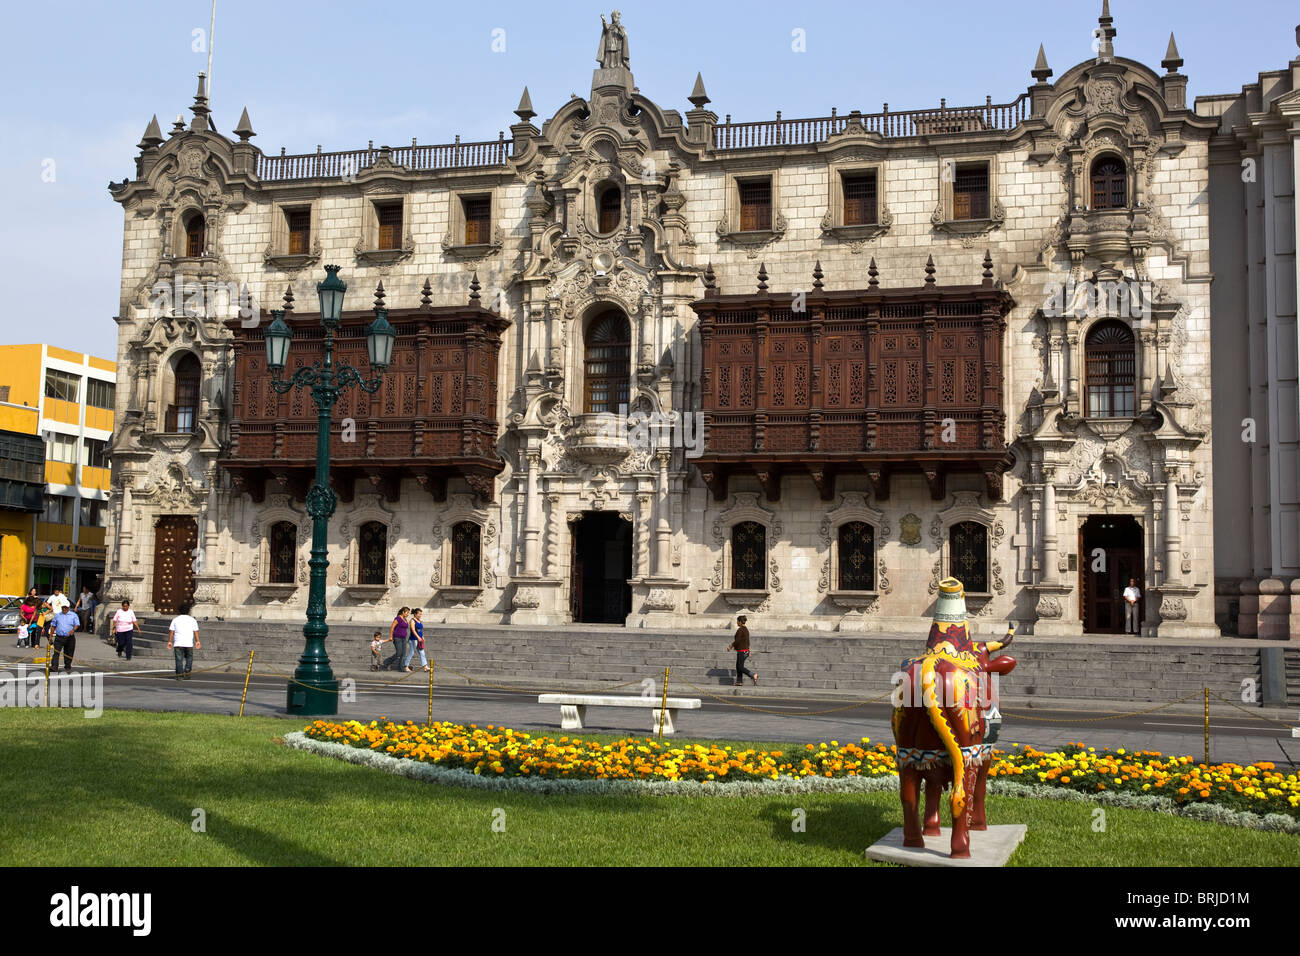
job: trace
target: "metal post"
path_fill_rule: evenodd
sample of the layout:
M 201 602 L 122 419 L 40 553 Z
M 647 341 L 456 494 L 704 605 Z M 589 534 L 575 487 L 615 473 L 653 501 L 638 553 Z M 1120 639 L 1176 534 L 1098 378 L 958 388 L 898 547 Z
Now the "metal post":
M 668 690 L 669 669 L 666 665 L 660 713 L 659 718 L 658 738 L 662 741 L 663 733 L 663 728 L 666 715 L 666 702 Z
M 1210 692 L 1207 686 L 1204 689 L 1204 740 L 1205 762 L 1207 766 L 1210 764 Z
M 429 667 L 429 682 L 428 705 L 428 724 L 432 725 L 433 707 L 433 689 L 435 661 L 431 656 Z
M 242 693 L 241 698 L 241 702 L 238 716 L 243 716 L 249 681 L 250 680 L 253 663 L 254 650 L 250 650 L 249 661 Z

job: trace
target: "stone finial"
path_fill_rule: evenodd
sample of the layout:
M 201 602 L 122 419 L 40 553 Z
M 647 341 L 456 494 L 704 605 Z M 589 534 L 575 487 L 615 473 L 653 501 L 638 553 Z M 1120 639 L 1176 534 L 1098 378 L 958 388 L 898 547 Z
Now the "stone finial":
M 428 308 L 432 306 L 432 290 L 430 281 L 427 276 L 421 291 L 421 307 Z
M 191 110 L 195 115 L 189 127 L 191 131 L 201 132 L 209 130 L 208 116 L 210 112 L 208 105 L 206 74 L 201 71 L 198 75 L 198 85 Z
M 1114 28 L 1109 8 L 1109 0 L 1103 0 L 1101 16 L 1098 21 L 1099 25 L 1094 35 L 1100 40 L 1098 51 L 1098 59 L 1105 61 L 1111 60 L 1114 56 L 1113 40 L 1118 31 Z
M 170 131 L 172 135 L 174 135 L 185 132 L 186 126 L 182 114 L 178 113 Z
M 868 272 L 869 280 L 869 287 L 876 288 L 879 286 L 878 271 L 874 257 L 871 257 L 869 264 Z
M 706 290 L 716 290 L 716 278 L 711 260 L 706 266 L 703 276 L 704 285 Z
M 992 286 L 994 276 L 993 269 L 993 262 L 989 251 L 987 247 L 983 261 L 982 284 L 985 286 Z
M 147 126 L 138 147 L 142 151 L 156 148 L 164 141 L 161 133 L 156 113 Z
M 519 118 L 521 123 L 528 123 L 533 117 L 537 115 L 533 108 L 527 86 L 525 87 L 522 94 L 519 104 L 514 112 Z
M 768 289 L 767 281 L 768 277 L 765 267 L 765 263 L 761 263 L 757 276 L 758 280 L 757 289 L 760 292 L 766 292 Z
M 471 305 L 479 303 L 480 298 L 480 292 L 481 286 L 476 271 L 472 273 L 470 285 L 469 301 Z
M 234 132 L 239 138 L 241 142 L 246 142 L 257 134 L 253 131 L 246 106 L 244 108 Z
M 1177 48 L 1173 32 L 1171 32 L 1165 56 L 1160 64 L 1170 73 L 1176 73 L 1181 66 L 1183 65 L 1184 61 L 1181 57 Z
M 929 255 L 927 261 L 925 268 L 926 277 L 924 282 L 928 285 L 936 284 L 934 276 L 936 271 L 932 255 Z
M 817 260 L 812 274 L 813 278 L 812 286 L 814 290 L 819 290 L 823 289 L 823 281 L 824 274 L 819 260 Z
M 291 285 L 288 285 L 283 296 L 283 311 L 287 314 L 294 312 L 294 294 Z
M 386 308 L 384 301 L 386 294 L 384 290 L 382 280 L 380 280 L 377 285 L 375 292 L 374 302 L 372 307 L 376 310 L 382 310 Z
M 697 109 L 701 109 L 711 101 L 706 92 L 702 79 L 702 74 L 697 71 L 697 77 L 691 93 L 687 99 Z
M 537 349 L 531 353 L 528 365 L 526 369 L 527 373 L 533 375 L 542 375 L 541 361 Z
M 1035 64 L 1031 71 L 1031 75 L 1038 83 L 1046 83 L 1049 77 L 1053 75 L 1053 71 L 1049 67 L 1045 53 L 1045 48 L 1041 42 Z

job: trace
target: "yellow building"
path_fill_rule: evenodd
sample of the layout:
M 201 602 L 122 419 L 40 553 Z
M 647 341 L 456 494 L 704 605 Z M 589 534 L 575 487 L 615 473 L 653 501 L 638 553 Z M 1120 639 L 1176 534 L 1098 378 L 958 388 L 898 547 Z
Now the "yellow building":
M 13 511 L 0 511 L 0 593 L 17 594 L 34 585 L 44 595 L 57 586 L 74 595 L 85 585 L 97 589 L 104 570 L 105 538 L 110 481 L 107 455 L 114 424 L 116 362 L 46 344 L 0 346 L 0 430 L 39 436 L 45 444 L 43 512 L 35 516 Z

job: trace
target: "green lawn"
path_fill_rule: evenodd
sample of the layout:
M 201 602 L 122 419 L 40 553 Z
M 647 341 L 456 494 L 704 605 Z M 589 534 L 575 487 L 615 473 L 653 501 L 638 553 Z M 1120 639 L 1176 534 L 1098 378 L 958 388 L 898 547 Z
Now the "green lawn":
M 0 709 L 0 805 L 10 808 L 0 820 L 0 865 L 528 865 L 532 864 L 863 865 L 863 849 L 902 821 L 896 794 L 732 798 L 580 797 L 502 794 L 438 787 L 286 748 L 275 739 L 298 725 L 278 719 L 114 711 L 89 721 L 78 710 Z M 1091 804 L 989 797 L 990 821 L 1028 824 L 1028 837 L 1012 858 L 1012 865 L 1174 865 L 1179 866 L 1300 865 L 1300 838 L 1230 828 L 1138 811 L 1106 809 L 1106 832 L 1094 832 Z M 792 809 L 806 810 L 806 833 L 791 832 Z M 196 834 L 191 825 L 196 807 L 206 812 L 206 832 Z M 505 833 L 491 829 L 496 807 L 505 810 Z

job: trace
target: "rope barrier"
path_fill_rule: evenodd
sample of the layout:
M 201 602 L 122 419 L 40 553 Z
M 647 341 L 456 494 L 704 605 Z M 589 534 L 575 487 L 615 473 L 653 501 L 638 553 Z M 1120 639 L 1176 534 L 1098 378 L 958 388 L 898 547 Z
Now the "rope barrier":
M 892 688 L 876 697 L 821 711 L 810 712 L 793 715 L 787 710 L 777 710 L 746 705 L 720 696 L 696 685 L 689 681 L 679 677 L 680 681 L 696 691 L 724 704 L 752 712 L 786 716 L 819 716 L 857 708 L 869 703 L 875 702 L 894 693 Z
M 1106 716 L 1091 718 L 1057 718 L 1037 717 L 1032 715 L 1015 713 L 1010 711 L 1002 710 L 1003 716 L 1013 716 L 1023 719 L 1034 720 L 1042 722 L 1069 723 L 1092 723 L 1119 719 L 1153 713 L 1186 701 L 1194 697 L 1201 696 L 1201 692 L 1195 692 L 1175 700 L 1147 709 L 1125 713 L 1119 713 Z M 1059 710 L 1055 712 L 1068 712 Z
M 1217 694 L 1213 694 L 1214 697 L 1253 718 L 1259 720 L 1289 729 L 1292 727 L 1292 724 L 1280 721 L 1257 714 L 1255 714 L 1232 701 Z

